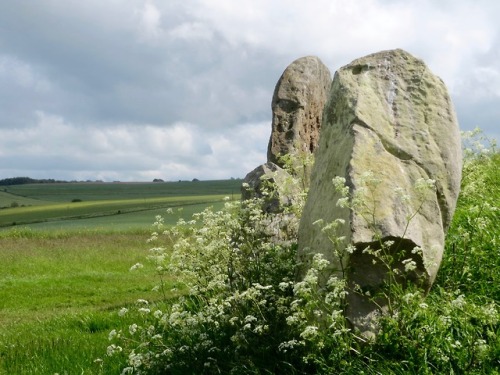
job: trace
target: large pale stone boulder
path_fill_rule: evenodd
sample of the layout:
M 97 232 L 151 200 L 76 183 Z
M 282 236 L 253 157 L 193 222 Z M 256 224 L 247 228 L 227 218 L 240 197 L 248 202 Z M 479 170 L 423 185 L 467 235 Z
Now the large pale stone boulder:
M 414 281 L 427 291 L 435 279 L 443 254 L 444 238 L 453 215 L 460 186 L 462 161 L 459 128 L 450 97 L 442 80 L 433 74 L 423 62 L 403 50 L 397 49 L 373 54 L 356 60 L 336 72 L 323 117 L 320 140 L 311 177 L 311 186 L 299 227 L 299 257 L 304 263 L 302 273 L 306 271 L 312 253 L 322 253 L 333 263 L 327 273 L 347 278 L 348 291 L 346 316 L 352 324 L 367 335 L 373 334 L 375 317 L 384 310 L 386 303 L 384 298 L 373 300 L 368 295 L 375 296 L 388 277 L 387 268 L 371 255 L 362 251 L 368 247 L 377 251 L 385 241 L 394 241 L 387 251 L 395 258 L 399 282 Z M 342 218 L 346 223 L 337 234 L 345 237 L 345 244 L 353 244 L 354 251 L 343 255 L 342 262 L 335 256 L 330 239 L 320 226 L 312 224 L 320 218 L 326 223 Z M 351 195 L 365 195 L 365 207 L 357 201 L 358 211 L 340 207 L 335 204 L 340 197 L 331 182 L 336 176 L 345 177 Z M 424 198 L 414 187 L 416 181 L 435 180 L 435 188 Z M 409 259 L 415 263 L 415 270 L 404 271 Z M 423 251 L 411 252 L 417 245 Z
M 276 85 L 272 100 L 272 133 L 269 141 L 267 157 L 268 161 L 283 166 L 280 160 L 281 156 L 289 154 L 309 154 L 314 152 L 318 143 L 323 110 L 331 84 L 331 75 L 329 70 L 318 57 L 308 56 L 297 59 L 291 63 L 285 70 Z

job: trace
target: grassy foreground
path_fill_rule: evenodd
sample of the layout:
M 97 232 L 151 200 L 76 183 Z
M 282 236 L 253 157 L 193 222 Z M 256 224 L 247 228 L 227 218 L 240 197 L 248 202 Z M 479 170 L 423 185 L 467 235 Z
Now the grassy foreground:
M 224 196 L 239 198 L 239 180 L 163 183 L 125 183 L 35 184 L 0 187 L 0 374 L 120 374 L 124 358 L 105 358 L 109 331 L 114 328 L 127 328 L 135 316 L 119 317 L 117 312 L 123 307 L 132 307 L 140 297 L 153 300 L 160 298 L 158 292 L 151 291 L 158 281 L 155 269 L 146 263 L 144 268 L 133 272 L 128 271 L 135 263 L 144 261 L 149 246 L 146 242 L 156 215 L 164 214 L 169 207 L 177 213 L 168 217 L 171 225 L 180 218 L 188 218 L 208 206 L 221 207 Z M 175 287 L 174 281 L 166 279 L 168 289 Z
M 154 269 L 146 267 L 139 272 L 128 272 L 131 265 L 144 259 L 146 232 L 47 232 L 27 230 L 11 230 L 0 234 L 0 374 L 96 374 L 101 371 L 100 362 L 93 361 L 104 356 L 108 343 L 107 336 L 110 328 L 124 323 L 118 318 L 117 312 L 121 307 L 133 304 L 139 298 L 157 298 L 157 294 L 151 291 L 156 281 Z M 114 365 L 113 361 L 107 361 L 101 372 L 105 374 L 119 373 L 119 364 Z

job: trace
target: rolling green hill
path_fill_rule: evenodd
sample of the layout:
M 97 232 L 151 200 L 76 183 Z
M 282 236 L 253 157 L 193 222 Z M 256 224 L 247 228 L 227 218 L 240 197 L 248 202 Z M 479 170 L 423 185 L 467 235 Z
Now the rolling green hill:
M 223 198 L 240 199 L 240 180 L 221 180 L 219 181 L 173 182 L 169 183 L 81 183 L 29 184 L 9 186 L 0 191 L 0 229 L 17 225 L 28 225 L 40 228 L 56 227 L 60 229 L 68 227 L 76 228 L 81 227 L 90 228 L 97 227 L 143 227 L 153 222 L 156 215 L 165 213 L 166 208 L 185 209 L 181 217 L 185 218 L 209 205 L 222 204 Z M 170 220 L 177 220 L 178 216 L 173 216 Z
M 119 182 L 113 183 L 80 183 L 28 184 L 8 186 L 1 189 L 5 192 L 18 196 L 40 200 L 54 201 L 59 202 L 70 202 L 76 199 L 84 201 L 91 200 L 128 199 L 162 197 L 171 197 L 201 195 L 235 195 L 239 196 L 240 192 L 241 180 L 214 180 L 212 181 L 187 181 L 156 183 L 123 183 Z
M 47 201 L 43 201 L 38 199 L 26 197 L 14 194 L 0 190 L 0 209 L 15 207 L 24 206 L 30 206 L 43 204 L 47 204 Z

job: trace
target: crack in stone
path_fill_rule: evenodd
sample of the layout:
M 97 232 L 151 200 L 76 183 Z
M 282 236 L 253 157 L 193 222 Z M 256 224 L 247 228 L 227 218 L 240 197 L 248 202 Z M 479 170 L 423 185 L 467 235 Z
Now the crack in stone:
M 393 144 L 382 137 L 369 125 L 365 122 L 359 118 L 355 118 L 350 124 L 352 126 L 357 125 L 370 131 L 374 133 L 380 142 L 386 152 L 390 154 L 403 162 L 411 162 L 419 168 L 420 168 L 423 173 L 429 180 L 431 174 L 427 168 L 416 160 L 412 155 L 406 152 L 400 148 L 395 147 Z M 445 196 L 439 187 L 440 186 L 436 186 L 436 190 L 435 192 L 437 205 L 439 210 L 439 213 L 441 217 L 443 229 L 445 229 L 445 221 L 446 203 L 444 198 Z

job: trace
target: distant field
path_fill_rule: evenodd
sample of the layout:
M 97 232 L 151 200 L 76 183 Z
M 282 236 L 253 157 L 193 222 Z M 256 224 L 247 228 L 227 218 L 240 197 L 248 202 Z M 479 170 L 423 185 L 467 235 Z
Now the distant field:
M 26 184 L 22 185 L 6 186 L 0 189 L 0 191 L 6 192 L 19 197 L 19 199 L 26 198 L 37 200 L 59 202 L 70 202 L 76 199 L 84 201 L 91 200 L 106 200 L 147 198 L 210 195 L 218 195 L 239 196 L 240 192 L 241 180 L 214 180 L 212 181 L 197 181 L 195 182 L 187 181 L 156 183 L 66 183 L 44 184 Z
M 42 229 L 93 228 L 113 227 L 117 229 L 145 228 L 152 223 L 156 215 L 165 213 L 166 208 L 183 211 L 177 215 L 168 217 L 172 222 L 178 219 L 179 215 L 186 218 L 210 205 L 221 206 L 224 198 L 239 199 L 241 181 L 234 180 L 156 183 L 81 183 L 35 184 L 18 185 L 5 187 L 0 190 L 0 229 L 19 225 Z
M 48 203 L 42 200 L 19 196 L 6 192 L 2 189 L 0 189 L 0 209 L 13 207 L 20 206 L 25 206 L 38 205 Z

